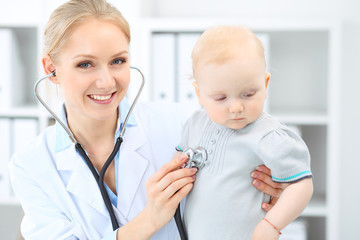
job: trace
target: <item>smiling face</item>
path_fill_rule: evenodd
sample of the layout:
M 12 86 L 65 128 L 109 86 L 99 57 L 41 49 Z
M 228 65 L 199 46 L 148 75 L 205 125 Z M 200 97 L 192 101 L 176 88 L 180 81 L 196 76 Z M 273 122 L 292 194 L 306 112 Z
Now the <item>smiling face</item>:
M 221 64 L 217 63 L 208 63 L 198 67 L 196 81 L 194 84 L 200 105 L 202 105 L 210 119 L 214 122 L 232 129 L 240 129 L 245 127 L 250 123 L 256 120 L 262 113 L 266 96 L 267 85 L 270 78 L 270 74 L 265 74 L 265 64 L 263 59 L 255 54 L 244 54 L 245 58 L 240 54 L 228 60 Z
M 83 120 L 105 120 L 115 116 L 118 105 L 125 95 L 128 88 L 130 77 L 129 57 L 128 48 L 128 40 L 120 28 L 109 21 L 101 20 L 91 18 L 73 27 L 70 37 L 62 48 L 56 61 L 53 63 L 49 56 L 45 57 L 44 64 L 45 68 L 53 67 L 56 71 L 56 78 L 54 81 L 60 85 L 64 97 L 67 110 L 69 116 Z

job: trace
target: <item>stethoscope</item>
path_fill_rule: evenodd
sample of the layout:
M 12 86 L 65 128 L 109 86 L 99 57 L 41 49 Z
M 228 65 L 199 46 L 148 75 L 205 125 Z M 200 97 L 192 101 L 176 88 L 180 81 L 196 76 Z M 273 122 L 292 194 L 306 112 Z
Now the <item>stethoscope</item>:
M 181 167 L 184 168 L 196 168 L 199 170 L 203 168 L 207 163 L 207 161 L 208 157 L 207 152 L 204 148 L 200 147 L 194 148 L 196 149 L 188 148 L 184 150 L 179 146 L 177 146 L 175 151 L 183 152 L 183 154 L 187 155 L 187 159 L 186 163 Z M 181 240 L 188 240 L 187 236 L 186 231 L 181 218 L 180 204 L 179 204 L 176 210 L 174 218 L 178 229 Z
M 39 83 L 46 79 L 57 75 L 55 71 L 50 74 L 38 80 L 35 85 L 34 89 L 35 95 L 38 100 L 55 119 L 62 127 L 68 135 L 71 141 L 75 146 L 76 149 L 85 161 L 92 173 L 100 189 L 101 194 L 111 219 L 113 230 L 119 229 L 119 224 L 116 218 L 113 207 L 108 194 L 106 190 L 104 182 L 104 178 L 106 171 L 113 160 L 115 156 L 118 152 L 123 141 L 123 137 L 126 130 L 127 123 L 129 118 L 142 91 L 145 81 L 144 76 L 140 70 L 135 67 L 131 67 L 139 72 L 142 78 L 142 82 L 140 86 L 137 94 L 126 116 L 123 124 L 121 128 L 119 136 L 116 140 L 114 148 L 101 170 L 99 174 L 81 145 L 75 138 L 70 129 L 63 122 L 45 102 L 39 95 L 38 90 Z
M 114 231 L 119 228 L 119 224 L 116 218 L 114 210 L 108 194 L 105 187 L 104 178 L 106 171 L 110 165 L 120 148 L 126 128 L 129 117 L 132 112 L 143 89 L 145 82 L 144 74 L 136 67 L 129 67 L 138 71 L 142 78 L 142 82 L 136 95 L 126 116 L 120 131 L 119 137 L 117 138 L 112 152 L 103 166 L 99 174 L 81 145 L 75 138 L 71 131 L 55 113 L 45 102 L 40 96 L 38 92 L 38 87 L 41 81 L 57 75 L 55 71 L 54 71 L 40 79 L 35 83 L 34 92 L 36 97 L 39 101 L 54 118 L 62 127 L 65 130 L 76 149 L 87 164 L 93 175 L 99 187 L 102 197 L 110 216 L 112 225 Z M 181 167 L 195 167 L 200 169 L 204 166 L 207 159 L 207 154 L 205 149 L 199 147 L 194 150 L 192 149 L 188 149 L 184 151 L 181 149 L 177 148 L 178 151 L 181 151 L 188 156 L 188 161 Z M 179 204 L 174 217 L 181 239 L 182 240 L 187 240 L 186 232 L 181 219 L 180 204 Z

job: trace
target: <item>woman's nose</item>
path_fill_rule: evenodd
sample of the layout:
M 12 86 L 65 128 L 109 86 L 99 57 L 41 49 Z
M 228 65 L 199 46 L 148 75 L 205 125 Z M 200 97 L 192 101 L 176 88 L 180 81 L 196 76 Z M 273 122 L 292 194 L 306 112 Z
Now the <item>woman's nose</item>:
M 96 84 L 97 88 L 104 89 L 109 89 L 113 88 L 116 84 L 115 77 L 111 72 L 109 69 L 102 69 L 101 73 L 99 74 L 99 78 L 97 79 Z

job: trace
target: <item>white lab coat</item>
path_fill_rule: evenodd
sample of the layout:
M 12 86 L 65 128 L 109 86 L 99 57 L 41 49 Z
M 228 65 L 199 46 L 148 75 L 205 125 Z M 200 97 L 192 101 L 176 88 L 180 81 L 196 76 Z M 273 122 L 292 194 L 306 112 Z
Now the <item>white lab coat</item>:
M 11 180 L 14 191 L 21 202 L 25 214 L 21 227 L 22 234 L 27 239 L 101 239 L 107 236 L 114 239 L 111 222 L 106 208 L 95 180 L 86 164 L 76 151 L 74 145 L 68 143 L 68 137 L 58 137 L 67 133 L 57 124 L 48 128 L 24 149 L 13 156 L 9 166 Z M 113 208 L 121 226 L 131 220 L 143 210 L 146 203 L 146 196 L 145 181 L 163 165 L 171 160 L 175 146 L 179 143 L 181 127 L 187 115 L 181 109 L 180 105 L 153 103 L 139 103 L 133 113 L 138 124 L 132 127 L 127 128 L 120 151 L 118 175 L 118 208 Z M 173 220 L 156 234 L 152 239 L 161 240 L 176 239 L 177 235 L 176 225 Z

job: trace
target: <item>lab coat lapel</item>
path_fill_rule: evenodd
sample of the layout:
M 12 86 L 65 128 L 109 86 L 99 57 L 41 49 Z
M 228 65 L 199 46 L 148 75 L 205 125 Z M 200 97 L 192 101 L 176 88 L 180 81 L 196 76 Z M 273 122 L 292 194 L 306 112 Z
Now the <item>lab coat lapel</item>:
M 124 136 L 124 139 L 120 151 L 118 175 L 118 208 L 123 215 L 127 218 L 133 203 L 134 203 L 134 198 L 137 192 L 141 186 L 138 186 L 144 182 L 144 175 L 149 163 L 151 156 L 150 146 L 148 142 L 144 131 L 141 125 L 136 126 L 128 127 Z
M 92 174 L 90 170 L 84 161 L 75 149 L 76 148 L 72 145 L 67 148 L 63 150 L 56 153 L 57 167 L 59 171 L 70 171 L 71 175 L 66 185 L 66 189 L 74 195 L 75 197 L 91 206 L 104 216 L 108 217 L 108 213 L 103 201 L 100 191 L 95 179 Z

